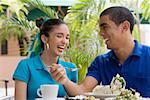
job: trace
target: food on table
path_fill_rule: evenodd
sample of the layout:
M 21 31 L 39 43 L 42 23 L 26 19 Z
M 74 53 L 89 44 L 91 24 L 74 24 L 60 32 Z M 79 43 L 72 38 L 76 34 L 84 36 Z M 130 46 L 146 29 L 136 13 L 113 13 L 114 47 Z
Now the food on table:
M 137 92 L 133 89 L 125 89 L 126 83 L 123 77 L 121 77 L 118 73 L 115 78 L 114 76 L 113 78 L 110 85 L 106 85 L 102 86 L 101 85 L 95 86 L 97 87 L 93 89 L 93 93 L 101 94 L 99 93 L 108 94 L 118 94 L 116 98 L 112 99 L 113 100 L 138 100 L 142 97 L 140 97 L 140 93 Z
M 105 85 L 103 86 L 99 85 L 97 86 L 93 89 L 93 93 L 98 94 L 112 94 L 112 92 L 110 88 L 110 85 Z
M 115 78 L 114 76 L 113 78 L 110 85 L 106 85 L 102 86 L 100 85 L 96 86 L 93 90 L 93 93 L 97 93 L 110 94 L 120 94 L 121 92 L 121 90 L 125 89 L 126 83 L 123 77 L 121 77 L 118 73 Z
M 120 91 L 125 89 L 126 83 L 123 77 L 121 77 L 118 73 L 115 78 L 114 76 L 111 82 L 110 87 L 110 88 L 113 94 L 114 93 L 120 93 Z
M 117 96 L 115 100 L 139 100 L 141 98 L 139 93 L 132 89 L 128 90 L 129 89 L 125 89 L 123 90 L 122 90 L 120 95 Z

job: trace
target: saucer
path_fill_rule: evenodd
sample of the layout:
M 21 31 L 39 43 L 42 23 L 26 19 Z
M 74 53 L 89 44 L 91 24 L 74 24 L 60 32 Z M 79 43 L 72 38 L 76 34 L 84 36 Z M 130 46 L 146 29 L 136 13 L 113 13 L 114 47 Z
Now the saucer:
M 45 100 L 42 98 L 35 98 L 35 100 Z M 63 98 L 58 98 L 55 100 L 66 100 Z

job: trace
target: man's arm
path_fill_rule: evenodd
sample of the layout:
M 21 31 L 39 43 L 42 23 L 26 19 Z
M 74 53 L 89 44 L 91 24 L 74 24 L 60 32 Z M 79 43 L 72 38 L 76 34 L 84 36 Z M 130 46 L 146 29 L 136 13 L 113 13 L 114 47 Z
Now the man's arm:
M 65 88 L 69 96 L 73 96 L 80 95 L 84 94 L 85 92 L 89 92 L 93 90 L 94 88 L 98 83 L 98 81 L 94 78 L 91 76 L 87 76 L 80 85 L 78 85 L 75 83 L 74 83 L 68 79 L 68 80 L 64 85 Z

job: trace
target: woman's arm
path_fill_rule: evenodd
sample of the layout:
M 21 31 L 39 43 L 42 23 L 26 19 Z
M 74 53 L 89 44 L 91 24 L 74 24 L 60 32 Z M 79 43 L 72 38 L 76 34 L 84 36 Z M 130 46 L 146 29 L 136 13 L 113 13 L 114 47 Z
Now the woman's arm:
M 64 85 L 65 89 L 67 92 L 69 96 L 73 96 L 85 94 L 83 93 L 87 92 L 91 92 L 98 83 L 98 82 L 95 78 L 91 76 L 87 76 L 84 80 L 80 85 L 78 85 L 69 80 L 66 74 L 66 72 L 64 68 L 57 64 L 53 64 L 53 66 L 52 66 L 50 71 L 51 75 L 53 78 L 54 79 L 59 83 Z
M 15 80 L 15 100 L 26 100 L 27 90 L 27 84 L 24 82 L 19 80 Z

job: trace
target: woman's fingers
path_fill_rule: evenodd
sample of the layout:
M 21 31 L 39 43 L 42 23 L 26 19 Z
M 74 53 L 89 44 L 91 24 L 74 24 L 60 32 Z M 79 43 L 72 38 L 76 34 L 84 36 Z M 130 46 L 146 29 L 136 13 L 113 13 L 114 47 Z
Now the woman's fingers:
M 60 78 L 65 77 L 65 72 L 63 68 L 61 67 L 62 68 L 58 68 L 57 71 L 56 77 L 56 81 Z
M 56 81 L 63 84 L 65 81 L 66 79 L 67 81 L 67 78 L 65 68 L 58 64 L 53 64 L 52 68 L 51 69 L 51 74 L 52 76 L 55 80 Z

